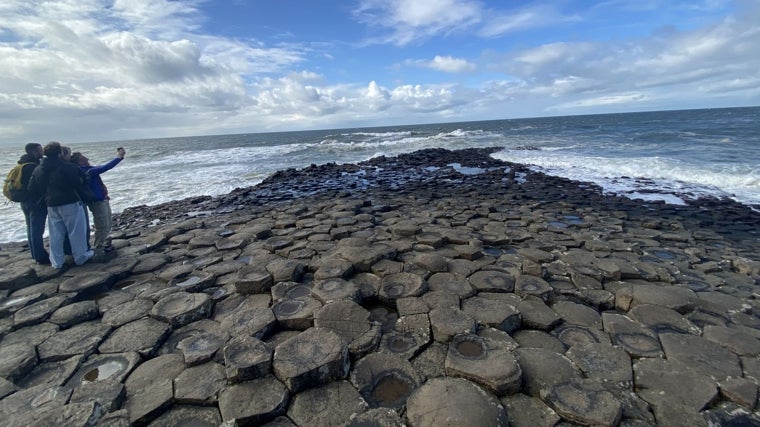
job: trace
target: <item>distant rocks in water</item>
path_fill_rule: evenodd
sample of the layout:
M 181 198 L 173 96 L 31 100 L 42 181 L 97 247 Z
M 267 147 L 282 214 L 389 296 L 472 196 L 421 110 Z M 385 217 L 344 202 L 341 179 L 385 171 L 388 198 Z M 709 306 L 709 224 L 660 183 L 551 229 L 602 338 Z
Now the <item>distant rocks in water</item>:
M 756 425 L 760 377 L 760 214 L 740 205 L 711 199 L 687 206 L 675 206 L 602 196 L 598 188 L 533 172 L 521 166 L 493 160 L 487 150 L 426 150 L 393 158 L 378 158 L 356 165 L 319 165 L 277 173 L 260 185 L 217 197 L 196 197 L 156 206 L 135 207 L 119 215 L 113 241 L 117 256 L 60 271 L 31 263 L 28 252 L 19 244 L 3 245 L 0 251 L 0 409 L 5 425 L 327 425 L 434 426 L 446 424 L 495 426 L 572 425 Z M 459 173 L 461 167 L 476 169 L 477 173 Z

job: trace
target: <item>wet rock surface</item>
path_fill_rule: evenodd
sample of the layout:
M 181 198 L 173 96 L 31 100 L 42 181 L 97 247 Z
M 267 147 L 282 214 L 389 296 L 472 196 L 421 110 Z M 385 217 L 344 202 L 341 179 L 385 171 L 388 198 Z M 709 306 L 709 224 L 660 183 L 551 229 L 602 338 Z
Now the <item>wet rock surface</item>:
M 746 425 L 760 419 L 757 405 L 760 363 L 760 214 L 726 200 L 699 200 L 683 207 L 604 196 L 592 185 L 551 177 L 489 157 L 489 148 L 457 151 L 426 150 L 393 158 L 382 157 L 354 165 L 330 164 L 278 172 L 256 187 L 239 189 L 220 197 L 195 197 L 161 205 L 131 207 L 115 217 L 115 257 L 61 271 L 31 265 L 22 243 L 1 245 L 0 259 L 0 415 L 8 425 L 314 425 L 625 425 Z

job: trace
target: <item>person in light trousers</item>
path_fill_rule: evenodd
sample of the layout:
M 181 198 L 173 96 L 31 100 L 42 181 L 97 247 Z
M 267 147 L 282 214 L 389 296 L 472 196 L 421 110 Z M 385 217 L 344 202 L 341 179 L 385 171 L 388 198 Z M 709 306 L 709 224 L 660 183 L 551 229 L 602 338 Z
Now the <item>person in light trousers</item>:
M 93 247 L 96 253 L 109 252 L 113 249 L 107 241 L 108 237 L 112 229 L 112 215 L 107 188 L 103 182 L 100 175 L 108 171 L 117 165 L 124 159 L 126 152 L 121 146 L 117 150 L 117 156 L 110 161 L 102 165 L 94 166 L 90 165 L 89 159 L 80 152 L 73 153 L 71 157 L 71 161 L 79 166 L 84 173 L 89 177 L 89 188 L 92 198 L 87 204 L 93 217 L 94 234 Z

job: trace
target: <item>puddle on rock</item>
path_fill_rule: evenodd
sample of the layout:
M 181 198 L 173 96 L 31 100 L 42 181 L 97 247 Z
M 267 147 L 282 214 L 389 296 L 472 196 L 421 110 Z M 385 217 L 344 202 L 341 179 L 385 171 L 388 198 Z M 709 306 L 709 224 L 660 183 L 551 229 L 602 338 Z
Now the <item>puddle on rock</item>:
M 550 221 L 546 224 L 550 227 L 559 228 L 568 228 L 568 224 L 564 222 L 558 221 Z
M 101 380 L 112 378 L 125 367 L 123 362 L 116 360 L 109 360 L 85 373 L 80 382 L 84 384 Z
M 202 292 L 207 294 L 210 295 L 213 300 L 218 300 L 227 295 L 228 294 L 228 290 L 226 288 L 222 287 L 211 287 L 213 288 L 208 288 L 203 290 Z
M 581 219 L 581 217 L 574 215 L 566 215 L 562 218 L 567 222 L 572 225 L 582 225 L 586 223 Z
M 468 339 L 465 339 L 455 344 L 455 348 L 459 354 L 466 358 L 470 359 L 474 359 L 481 358 L 486 354 L 486 350 L 484 345 L 482 342 Z
M 391 298 L 395 298 L 401 296 L 403 293 L 405 289 L 403 285 L 397 284 L 391 284 L 393 285 L 388 285 L 384 287 L 384 291 L 387 296 Z
M 403 353 L 413 348 L 417 344 L 415 338 L 410 334 L 395 334 L 388 340 L 387 347 L 389 350 L 395 353 Z
M 386 372 L 379 377 L 374 386 L 370 394 L 371 398 L 378 406 L 385 407 L 397 407 L 402 406 L 413 390 L 412 384 L 407 380 L 401 377 L 395 372 Z
M 675 258 L 675 256 L 673 253 L 666 251 L 656 251 L 652 254 L 656 257 L 662 260 L 670 260 Z
M 295 315 L 297 313 L 302 309 L 305 304 L 303 300 L 285 300 L 276 304 L 273 308 L 276 315 L 287 316 Z
M 385 305 L 377 304 L 377 305 L 364 307 L 370 312 L 369 320 L 381 323 L 382 327 L 382 332 L 385 333 L 394 330 L 395 324 L 399 317 L 395 309 L 393 309 Z
M 504 253 L 502 249 L 493 247 L 484 247 L 481 251 L 484 255 L 489 256 L 498 257 L 502 255 Z
M 184 280 L 176 283 L 174 285 L 181 288 L 192 286 L 197 284 L 201 282 L 201 278 L 197 276 L 190 276 Z

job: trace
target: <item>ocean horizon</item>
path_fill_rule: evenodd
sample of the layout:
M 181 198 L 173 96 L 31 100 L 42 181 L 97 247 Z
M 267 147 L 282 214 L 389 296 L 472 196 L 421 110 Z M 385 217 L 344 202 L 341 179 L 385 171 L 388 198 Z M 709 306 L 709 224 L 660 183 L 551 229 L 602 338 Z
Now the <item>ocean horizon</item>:
M 84 153 L 95 166 L 113 158 L 117 147 L 123 146 L 127 151 L 126 161 L 102 176 L 112 198 L 111 203 L 115 214 L 131 206 L 158 204 L 199 195 L 219 196 L 238 188 L 254 186 L 279 170 L 328 163 L 356 163 L 380 156 L 394 156 L 427 148 L 459 149 L 493 147 L 501 148 L 492 156 L 498 159 L 523 164 L 547 174 L 600 185 L 604 194 L 682 205 L 702 197 L 725 198 L 760 210 L 760 107 L 730 108 L 642 112 L 394 126 L 162 138 L 64 144 Z M 20 241 L 26 238 L 23 216 L 18 205 L 6 203 L 0 205 L 0 242 Z M 0 170 L 7 172 L 23 153 L 23 142 L 17 147 L 0 147 Z

